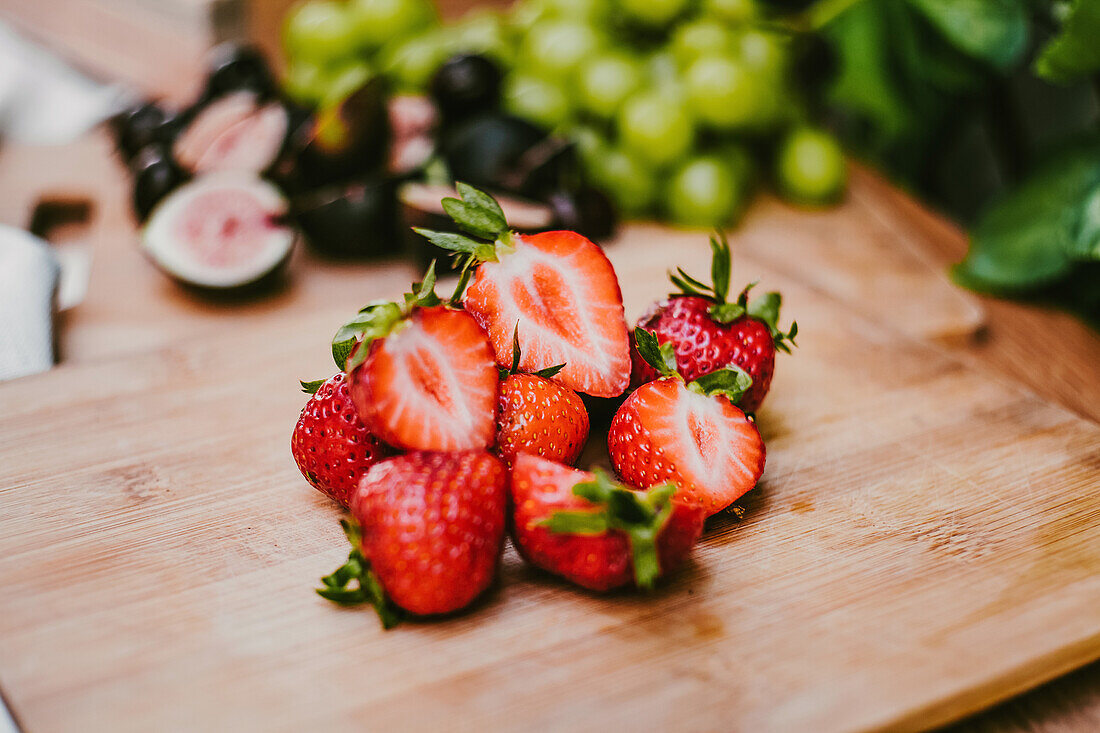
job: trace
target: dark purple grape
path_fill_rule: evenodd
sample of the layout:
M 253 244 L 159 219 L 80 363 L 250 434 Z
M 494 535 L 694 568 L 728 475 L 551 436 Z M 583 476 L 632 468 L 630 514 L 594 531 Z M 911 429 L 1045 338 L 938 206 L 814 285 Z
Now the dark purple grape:
M 162 144 L 154 143 L 142 149 L 134 159 L 131 168 L 133 183 L 133 196 L 132 200 L 134 211 L 139 221 L 144 221 L 160 201 L 187 180 L 186 175 L 172 157 L 169 149 Z
M 431 95 L 438 106 L 446 122 L 452 122 L 477 113 L 494 109 L 499 103 L 502 75 L 498 66 L 486 57 L 473 54 L 459 54 L 448 59 L 436 72 L 431 81 L 430 87 Z

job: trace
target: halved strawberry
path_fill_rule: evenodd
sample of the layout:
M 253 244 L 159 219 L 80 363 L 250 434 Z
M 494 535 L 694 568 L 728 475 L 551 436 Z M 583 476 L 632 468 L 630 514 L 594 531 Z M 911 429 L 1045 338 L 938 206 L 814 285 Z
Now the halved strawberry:
M 765 446 L 756 426 L 734 402 L 751 387 L 751 377 L 736 367 L 718 370 L 687 384 L 675 371 L 675 356 L 670 343 L 658 346 L 655 334 L 639 328 L 634 331 L 640 354 L 665 376 L 642 386 L 626 400 L 613 419 L 608 436 L 609 453 L 616 472 L 626 482 L 643 488 L 670 481 L 682 488 L 677 498 L 704 507 L 709 515 L 722 510 L 755 486 L 763 472 L 765 463 Z
M 682 563 L 701 534 L 706 516 L 701 509 L 671 500 L 676 488 L 671 483 L 642 492 L 614 483 L 600 470 L 590 474 L 523 452 L 516 457 L 512 472 L 513 538 L 520 553 L 529 562 L 586 588 L 602 592 L 633 583 L 647 589 Z
M 347 351 L 349 340 L 361 335 L 346 361 L 351 396 L 357 412 L 371 431 L 388 444 L 408 450 L 456 451 L 489 447 L 494 439 L 499 377 L 490 344 L 484 331 L 470 315 L 440 304 L 432 289 L 435 275 L 432 267 L 417 293 L 407 296 L 404 304 L 380 303 L 368 307 L 334 337 L 334 356 Z
M 442 205 L 460 228 L 483 242 L 461 235 L 420 229 L 415 230 L 444 249 L 466 254 L 462 279 L 452 301 L 461 297 L 467 311 L 474 315 L 489 334 L 499 365 L 510 364 L 512 333 L 518 321 L 523 358 L 519 368 L 531 372 L 564 363 L 566 367 L 553 379 L 570 388 L 597 397 L 615 397 L 628 387 L 630 375 L 629 337 L 623 314 L 622 297 L 614 269 L 600 247 L 577 233 L 562 230 L 522 236 L 509 230 L 501 208 L 491 196 L 459 182 L 456 187 L 463 199 L 445 198 Z M 465 290 L 471 268 L 476 267 L 472 280 Z

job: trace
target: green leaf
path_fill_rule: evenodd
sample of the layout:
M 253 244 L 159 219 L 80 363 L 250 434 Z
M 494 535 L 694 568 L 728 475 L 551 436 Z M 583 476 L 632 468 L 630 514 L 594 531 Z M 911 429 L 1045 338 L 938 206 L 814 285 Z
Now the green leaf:
M 646 330 L 637 326 L 634 331 L 635 341 L 639 355 L 662 376 L 678 375 L 674 350 L 672 343 L 660 344 L 655 332 Z
M 359 313 L 337 331 L 332 340 L 333 357 L 339 368 L 349 371 L 365 360 L 370 342 L 377 338 L 387 336 L 402 317 L 401 307 L 397 303 L 387 302 L 374 305 Z M 361 341 L 362 347 L 355 350 L 355 345 Z M 349 363 L 349 357 L 357 363 Z
M 463 182 L 456 182 L 456 189 L 464 202 L 482 210 L 491 218 L 499 220 L 500 224 L 498 234 L 508 230 L 503 210 L 495 199 L 490 195 Z
M 465 258 L 461 267 L 460 276 L 455 288 L 449 301 L 450 305 L 457 307 L 461 305 L 463 296 L 474 268 L 478 262 L 478 258 L 474 253 Z
M 953 274 L 960 283 L 975 290 L 999 293 L 1021 292 L 1035 290 L 1058 280 L 1071 271 L 1086 208 L 1085 204 L 1100 183 L 1100 140 L 1076 145 L 1050 158 L 1019 186 L 1002 197 L 986 210 L 973 228 L 969 251 L 965 260 L 954 268 Z
M 746 310 L 747 314 L 764 322 L 769 328 L 773 337 L 779 333 L 778 322 L 782 299 L 781 294 L 774 292 L 768 292 L 752 300 Z
M 699 377 L 688 384 L 688 388 L 698 393 L 709 396 L 724 395 L 734 404 L 738 404 L 743 395 L 751 388 L 753 381 L 750 375 L 738 366 L 732 364 L 724 368 L 719 369 Z
M 1077 0 L 1072 6 L 1059 34 L 1049 41 L 1040 52 L 1034 64 L 1035 72 L 1043 78 L 1062 83 L 1070 82 L 1092 74 L 1100 69 L 1100 3 L 1095 0 Z
M 495 248 L 491 243 L 480 242 L 460 234 L 436 231 L 414 227 L 413 231 L 425 237 L 436 246 L 449 251 L 473 254 L 480 261 L 496 261 Z
M 746 311 L 745 307 L 739 303 L 731 303 L 725 302 L 713 304 L 708 310 L 709 315 L 717 322 L 722 323 L 731 323 L 744 315 Z
M 454 198 L 444 198 L 441 203 L 445 211 L 455 222 L 462 229 L 472 235 L 486 239 L 494 239 L 508 229 L 503 217 L 498 218 L 485 210 Z
M 369 561 L 364 557 L 359 547 L 359 531 L 357 525 L 346 520 L 341 520 L 341 524 L 353 548 L 349 554 L 347 562 L 332 573 L 321 578 L 322 587 L 316 589 L 316 593 L 326 599 L 339 604 L 348 606 L 369 603 L 374 607 L 385 629 L 391 628 L 399 623 L 402 617 L 401 611 L 389 600 L 376 576 L 371 569 Z
M 513 332 L 512 355 L 512 361 L 510 373 L 515 374 L 518 372 L 520 359 L 521 359 L 521 351 L 518 333 L 519 322 L 517 321 Z
M 304 393 L 311 394 L 315 394 L 318 390 L 328 379 L 320 379 L 307 382 L 299 380 Z
M 623 531 L 629 539 L 636 586 L 646 589 L 652 588 L 661 573 L 657 548 L 657 538 L 674 510 L 672 500 L 677 488 L 674 484 L 662 484 L 644 492 L 633 490 L 615 481 L 604 471 L 595 469 L 592 480 L 578 483 L 573 488 L 573 494 L 594 504 L 592 511 L 558 511 L 539 524 L 559 534 L 599 535 L 610 530 Z
M 1087 198 L 1081 208 L 1081 218 L 1077 233 L 1069 249 L 1069 256 L 1076 260 L 1100 260 L 1100 185 Z
M 732 264 L 730 247 L 724 233 L 718 230 L 710 239 L 710 244 L 712 251 L 711 273 L 712 281 L 712 290 L 718 303 L 725 303 L 728 295 L 731 270 Z
M 557 375 L 567 365 L 564 363 L 538 370 L 533 373 L 534 375 L 549 379 Z
M 1027 9 L 1023 0 L 907 0 L 909 4 L 919 12 L 954 46 L 968 55 L 981 60 L 1002 71 L 1008 70 L 1020 60 L 1027 47 L 1028 37 L 1028 22 Z

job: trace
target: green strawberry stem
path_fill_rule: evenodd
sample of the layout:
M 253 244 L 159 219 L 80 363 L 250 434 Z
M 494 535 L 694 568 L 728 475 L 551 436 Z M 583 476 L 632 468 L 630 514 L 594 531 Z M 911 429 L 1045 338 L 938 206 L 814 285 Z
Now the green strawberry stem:
M 712 283 L 708 285 L 692 277 L 680 267 L 675 274 L 669 273 L 670 280 L 680 290 L 669 297 L 700 297 L 710 301 L 709 314 L 717 323 L 730 323 L 746 315 L 761 320 L 768 326 L 777 349 L 790 353 L 790 346 L 797 346 L 793 340 L 797 334 L 797 323 L 793 322 L 788 332 L 783 332 L 778 325 L 781 296 L 778 292 L 769 292 L 749 302 L 748 293 L 757 283 L 750 283 L 742 290 L 736 302 L 728 302 L 732 260 L 731 250 L 724 232 L 718 231 L 709 239 L 712 252 L 711 277 Z
M 374 607 L 385 629 L 389 629 L 397 625 L 403 619 L 400 610 L 389 601 L 380 583 L 370 567 L 370 563 L 363 555 L 360 548 L 360 535 L 359 528 L 354 522 L 344 519 L 340 523 L 353 548 L 349 554 L 347 562 L 331 574 L 320 578 L 324 587 L 315 589 L 319 596 L 338 604 L 348 606 L 369 603 Z M 353 581 L 355 585 L 348 587 Z
M 410 292 L 405 293 L 401 303 L 381 300 L 369 303 L 360 310 L 358 314 L 338 329 L 332 340 L 332 356 L 337 366 L 348 373 L 367 359 L 371 342 L 389 335 L 417 307 L 433 307 L 442 303 L 434 291 L 436 281 L 435 260 L 432 260 L 422 280 L 413 283 Z
M 327 380 L 327 378 L 323 378 L 323 379 L 308 381 L 299 380 L 303 393 L 314 395 Z
M 595 511 L 557 511 L 539 524 L 558 534 L 599 535 L 615 529 L 625 533 L 629 541 L 636 586 L 647 590 L 652 589 L 661 573 L 656 540 L 673 512 L 672 498 L 677 488 L 675 484 L 667 483 L 642 492 L 634 491 L 614 481 L 603 470 L 595 469 L 593 481 L 577 483 L 572 492 L 596 506 Z
M 701 376 L 686 385 L 689 390 L 706 396 L 723 395 L 736 405 L 747 391 L 751 388 L 753 381 L 751 375 L 735 364 L 732 364 Z M 635 341 L 639 355 L 662 376 L 684 380 L 677 368 L 673 344 L 667 342 L 661 345 L 655 331 L 649 331 L 637 326 L 634 332 Z

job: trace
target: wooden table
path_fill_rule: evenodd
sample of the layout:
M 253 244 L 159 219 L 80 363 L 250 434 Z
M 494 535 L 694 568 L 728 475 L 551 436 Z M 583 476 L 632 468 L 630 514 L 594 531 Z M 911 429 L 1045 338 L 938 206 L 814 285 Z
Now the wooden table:
M 295 314 L 355 305 L 355 293 L 398 272 L 414 273 L 400 261 L 343 266 L 302 256 L 294 263 L 292 286 L 273 297 L 256 301 L 198 301 L 161 277 L 134 252 L 134 231 L 127 212 L 125 176 L 111 157 L 104 137 L 98 136 L 63 150 L 0 149 L 0 222 L 23 224 L 34 194 L 94 192 L 98 214 L 89 239 L 95 255 L 89 299 L 66 319 L 62 340 L 63 357 L 70 363 L 97 363 L 126 352 L 136 355 L 202 334 L 226 333 L 255 327 Z M 988 371 L 1020 381 L 1041 396 L 1100 423 L 1100 338 L 1070 316 L 1007 302 L 981 299 L 984 324 L 974 336 L 965 327 L 954 335 L 949 327 L 927 336 L 951 347 L 956 354 Z M 959 728 L 998 731 L 1023 730 L 1088 730 L 1100 725 L 1100 664 L 1094 664 L 965 721 Z M 850 205 L 878 214 L 887 227 L 898 227 L 898 246 L 920 243 L 921 254 L 941 266 L 962 256 L 966 240 L 956 228 L 928 212 L 872 174 L 856 168 Z M 963 302 L 945 313 L 967 322 L 969 310 Z M 904 330 L 908 315 L 900 312 L 897 325 Z

